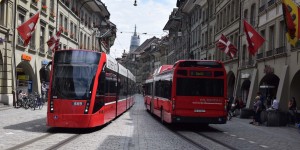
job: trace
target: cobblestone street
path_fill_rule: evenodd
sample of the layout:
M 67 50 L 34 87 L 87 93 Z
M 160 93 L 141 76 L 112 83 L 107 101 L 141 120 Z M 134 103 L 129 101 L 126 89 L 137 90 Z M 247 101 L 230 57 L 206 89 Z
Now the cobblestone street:
M 233 149 L 281 149 L 296 149 L 300 147 L 299 134 L 300 134 L 296 128 L 288 127 L 277 127 L 255 126 L 249 124 L 250 120 L 246 119 L 233 118 L 224 125 L 211 125 L 206 128 L 201 128 L 179 125 L 174 128 L 170 129 L 168 125 L 162 125 L 156 118 L 152 116 L 145 110 L 142 97 L 141 95 L 137 95 L 135 105 L 129 110 L 106 126 L 90 130 L 74 129 L 64 129 L 48 128 L 46 125 L 46 106 L 41 110 L 34 110 L 16 109 L 11 107 L 1 106 L 0 111 L 0 149 L 83 149 L 127 150 L 160 149 L 160 150 L 183 149 L 187 150 L 200 149 L 226 149 L 217 143 L 225 143 Z M 190 141 L 179 136 L 175 133 L 179 133 L 190 139 Z M 194 143 L 203 145 L 203 148 L 200 148 Z M 58 143 L 65 143 L 58 146 L 53 146 Z M 14 146 L 19 145 L 19 147 Z

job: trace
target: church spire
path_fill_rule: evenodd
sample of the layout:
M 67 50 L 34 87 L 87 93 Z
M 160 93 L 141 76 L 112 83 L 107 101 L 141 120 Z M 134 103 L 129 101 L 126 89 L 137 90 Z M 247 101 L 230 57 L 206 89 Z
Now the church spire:
M 131 36 L 130 53 L 131 52 L 135 51 L 140 44 L 140 39 L 137 33 L 136 26 L 135 24 L 134 34 Z
M 136 24 L 135 27 L 134 36 L 137 36 L 136 28 Z

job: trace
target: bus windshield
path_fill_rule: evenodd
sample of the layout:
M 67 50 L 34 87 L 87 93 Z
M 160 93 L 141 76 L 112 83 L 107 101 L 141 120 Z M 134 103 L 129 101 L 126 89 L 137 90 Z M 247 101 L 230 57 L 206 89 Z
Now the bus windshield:
M 201 78 L 177 78 L 177 82 L 176 95 L 179 96 L 203 96 L 220 97 L 224 95 L 224 81 L 223 79 L 219 79 Z
M 57 51 L 55 55 L 52 82 L 51 96 L 55 99 L 66 99 L 73 100 L 75 99 L 86 100 L 90 99 L 91 92 L 93 85 L 93 81 L 98 67 L 98 63 L 100 58 L 100 53 L 97 53 L 85 51 L 65 51 L 61 52 Z

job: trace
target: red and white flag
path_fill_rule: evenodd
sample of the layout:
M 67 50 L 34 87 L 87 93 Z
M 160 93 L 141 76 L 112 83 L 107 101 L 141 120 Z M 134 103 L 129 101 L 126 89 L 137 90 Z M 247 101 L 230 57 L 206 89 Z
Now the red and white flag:
M 260 36 L 258 32 L 256 32 L 256 31 L 251 25 L 244 20 L 244 29 L 246 36 L 248 44 L 248 50 L 250 54 L 255 55 L 255 54 L 258 50 L 260 46 L 262 46 L 265 40 L 261 35 Z
M 230 58 L 233 58 L 235 55 L 237 51 L 237 48 L 226 38 L 227 37 L 222 34 L 220 38 L 217 42 L 216 45 L 219 49 L 223 51 L 228 55 L 229 55 Z
M 24 46 L 26 47 L 28 44 L 34 31 L 35 31 L 35 27 L 39 18 L 39 12 L 32 17 L 17 28 L 18 31 L 21 37 L 24 41 Z
M 60 36 L 62 32 L 62 28 L 60 28 L 60 30 L 55 34 L 57 35 L 53 35 L 47 42 L 48 47 L 49 46 L 52 51 L 53 52 L 54 52 L 59 48 L 59 44 Z

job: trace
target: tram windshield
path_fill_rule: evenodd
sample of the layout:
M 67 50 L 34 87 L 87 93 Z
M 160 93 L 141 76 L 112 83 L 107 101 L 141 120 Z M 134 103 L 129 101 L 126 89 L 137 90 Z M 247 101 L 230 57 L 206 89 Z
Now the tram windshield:
M 91 52 L 87 51 L 59 51 L 55 53 L 54 61 L 52 83 L 51 95 L 53 99 L 66 99 L 73 100 L 75 99 L 86 100 L 90 99 L 91 92 L 93 85 L 93 81 L 98 67 L 98 63 L 100 58 L 100 53 Z

